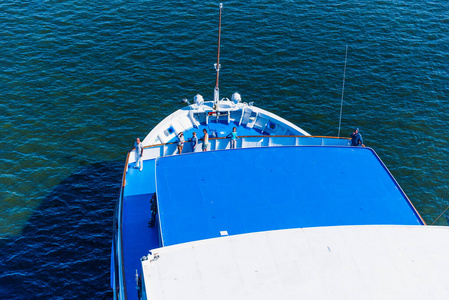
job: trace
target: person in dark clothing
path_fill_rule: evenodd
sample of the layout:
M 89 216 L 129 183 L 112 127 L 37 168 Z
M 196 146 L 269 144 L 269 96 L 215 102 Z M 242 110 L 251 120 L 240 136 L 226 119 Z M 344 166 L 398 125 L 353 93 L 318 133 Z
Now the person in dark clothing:
M 154 193 L 150 201 L 150 208 L 151 212 L 150 215 L 150 219 L 148 223 L 148 227 L 154 227 L 156 219 L 156 215 L 158 211 L 157 206 L 157 202 L 156 193 Z
M 361 146 L 365 147 L 365 144 L 364 146 L 362 136 L 359 132 L 359 130 L 357 127 L 353 133 L 352 133 L 350 137 L 351 137 L 351 145 L 354 146 Z

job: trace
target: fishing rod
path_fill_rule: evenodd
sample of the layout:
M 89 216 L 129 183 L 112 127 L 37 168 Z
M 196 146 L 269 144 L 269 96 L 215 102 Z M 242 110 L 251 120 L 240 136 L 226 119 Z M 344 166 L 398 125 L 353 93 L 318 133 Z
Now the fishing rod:
M 219 18 L 218 37 L 218 45 L 217 62 L 214 66 L 216 70 L 216 82 L 214 92 L 214 109 L 215 109 L 218 103 L 219 99 L 219 73 L 221 66 L 219 62 L 220 60 L 220 48 L 221 28 L 221 20 L 222 8 L 223 6 L 221 2 L 219 5 Z
M 344 94 L 345 80 L 345 76 L 347 61 L 348 46 L 346 45 L 345 63 L 344 67 L 343 82 L 342 90 L 341 103 L 340 115 L 339 124 L 338 133 L 338 137 L 340 137 L 340 132 L 342 116 L 343 102 Z

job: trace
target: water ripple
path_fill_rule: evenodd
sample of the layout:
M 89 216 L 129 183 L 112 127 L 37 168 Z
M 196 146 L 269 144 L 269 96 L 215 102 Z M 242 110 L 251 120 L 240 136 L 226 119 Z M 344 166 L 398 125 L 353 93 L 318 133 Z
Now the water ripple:
M 142 137 L 165 116 L 181 106 L 180 99 L 200 93 L 208 100 L 213 96 L 217 31 L 217 3 L 201 2 L 112 1 L 97 3 L 86 1 L 9 1 L 1 4 L 0 19 L 0 93 L 0 166 L 3 171 L 0 177 L 0 206 L 3 213 L 0 218 L 0 235 L 7 250 L 0 259 L 5 274 L 0 279 L 1 299 L 27 297 L 21 291 L 33 291 L 42 298 L 66 298 L 62 290 L 71 291 L 75 298 L 86 298 L 95 290 L 102 299 L 107 294 L 110 236 L 113 195 L 121 170 L 120 163 L 111 168 L 97 168 L 97 163 L 122 161 L 136 136 Z M 354 126 L 360 127 L 367 144 L 377 151 L 427 222 L 431 223 L 447 206 L 449 163 L 449 147 L 448 128 L 449 112 L 447 8 L 446 2 L 373 1 L 375 2 L 346 1 L 254 2 L 231 1 L 224 3 L 220 86 L 221 94 L 228 97 L 237 90 L 245 100 L 279 114 L 314 134 L 337 135 L 345 46 L 349 46 L 342 128 L 343 135 L 348 135 Z M 101 172 L 100 178 L 112 178 L 101 191 L 94 188 L 80 170 Z M 77 273 L 73 278 L 66 277 L 67 270 Z M 68 211 L 77 212 L 71 220 Z M 45 249 L 45 255 L 37 255 L 40 249 Z M 66 212 L 59 216 L 58 209 Z M 25 256 L 33 258 L 32 264 Z

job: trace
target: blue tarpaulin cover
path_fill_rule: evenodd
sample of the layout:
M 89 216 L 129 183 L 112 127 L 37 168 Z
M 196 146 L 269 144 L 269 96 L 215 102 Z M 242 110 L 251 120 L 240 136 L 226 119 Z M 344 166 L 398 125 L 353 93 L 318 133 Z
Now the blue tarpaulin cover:
M 205 152 L 165 157 L 159 158 L 156 162 L 156 184 L 163 246 L 204 239 L 218 237 L 226 233 L 231 235 L 262 231 L 295 228 L 323 226 L 385 224 L 422 225 L 420 217 L 389 172 L 372 149 L 357 147 L 290 146 L 240 149 Z

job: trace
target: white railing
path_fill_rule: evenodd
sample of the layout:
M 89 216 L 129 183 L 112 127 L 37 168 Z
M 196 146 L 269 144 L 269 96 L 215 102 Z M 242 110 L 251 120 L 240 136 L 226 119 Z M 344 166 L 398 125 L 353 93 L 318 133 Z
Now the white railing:
M 236 148 L 250 148 L 259 147 L 282 146 L 350 146 L 350 138 L 325 137 L 321 136 L 266 136 L 240 136 L 237 142 Z M 144 147 L 144 151 L 143 160 L 154 159 L 154 158 L 178 154 L 177 142 L 172 142 L 170 143 L 158 144 Z M 230 149 L 230 138 L 221 137 L 219 138 L 209 138 L 209 144 L 208 151 L 221 150 Z M 182 154 L 202 151 L 202 143 L 201 139 L 193 150 L 192 147 L 192 143 L 188 141 L 185 142 L 183 147 Z M 129 157 L 129 163 L 135 163 L 135 157 L 133 153 Z

